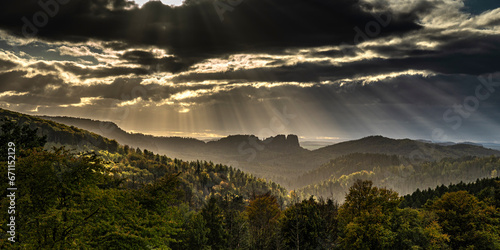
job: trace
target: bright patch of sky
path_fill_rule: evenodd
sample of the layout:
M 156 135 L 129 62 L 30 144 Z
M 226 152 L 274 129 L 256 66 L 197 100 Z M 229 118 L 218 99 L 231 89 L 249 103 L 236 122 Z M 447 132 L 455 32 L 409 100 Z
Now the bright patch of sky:
M 464 0 L 465 6 L 465 11 L 469 12 L 473 14 L 480 14 L 485 11 L 495 9 L 500 7 L 500 2 L 497 0 L 480 0 L 482 1 L 474 0 L 466 0 L 465 2 Z
M 161 0 L 162 3 L 166 5 L 171 5 L 178 6 L 182 5 L 183 0 Z M 141 6 L 150 1 L 151 0 L 135 0 L 136 3 L 140 6 Z

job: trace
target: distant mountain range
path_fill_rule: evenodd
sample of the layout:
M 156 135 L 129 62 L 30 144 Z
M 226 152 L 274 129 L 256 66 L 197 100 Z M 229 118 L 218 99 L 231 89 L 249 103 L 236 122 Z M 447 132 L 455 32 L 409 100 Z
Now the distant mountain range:
M 236 167 L 260 177 L 264 177 L 278 182 L 293 179 L 326 163 L 335 158 L 355 153 L 366 153 L 395 155 L 415 162 L 439 160 L 445 158 L 456 158 L 466 156 L 500 156 L 500 151 L 489 149 L 479 145 L 463 144 L 444 145 L 407 139 L 393 139 L 380 136 L 371 136 L 356 140 L 339 143 L 313 150 L 302 148 L 297 135 L 279 135 L 265 139 L 260 139 L 253 135 L 234 135 L 207 142 L 192 138 L 172 137 L 159 137 L 135 133 L 129 133 L 118 127 L 116 123 L 69 117 L 52 117 L 44 116 L 34 117 L 6 110 L 0 109 L 0 118 L 5 117 L 29 124 L 33 127 L 41 127 L 40 133 L 47 135 L 49 142 L 81 146 L 85 145 L 112 150 L 119 144 L 137 148 L 145 149 L 174 158 L 186 160 L 205 160 L 230 165 Z
M 479 146 L 496 150 L 500 150 L 500 144 L 496 143 L 481 143 L 469 142 L 467 141 L 458 143 L 452 142 L 434 142 L 427 140 L 416 140 L 418 141 L 426 143 L 432 143 L 443 146 L 448 146 L 460 144 L 465 144 Z
M 161 137 L 136 133 L 130 133 L 123 130 L 114 123 L 111 122 L 69 117 L 59 117 L 39 116 L 40 118 L 84 129 L 108 138 L 113 138 L 123 145 L 128 145 L 132 147 L 145 148 L 154 152 L 168 155 L 173 158 L 178 158 L 188 160 L 195 160 L 204 159 L 213 160 L 212 157 L 222 154 L 235 157 L 235 160 L 249 158 L 253 156 L 256 152 L 263 151 L 277 153 L 289 153 L 297 151 L 306 151 L 300 147 L 298 137 L 294 135 L 279 135 L 262 140 L 253 135 L 232 135 L 212 141 L 204 141 L 192 138 L 178 137 Z
M 343 142 L 321 148 L 312 152 L 320 156 L 325 155 L 329 157 L 334 156 L 344 155 L 352 153 L 370 153 L 389 154 L 402 156 L 410 158 L 412 160 L 438 160 L 444 158 L 456 158 L 464 156 L 483 156 L 496 155 L 500 152 L 496 150 L 484 148 L 483 146 L 470 144 L 456 144 L 446 145 L 407 139 L 393 139 L 380 136 L 370 136 L 357 140 Z
M 376 153 L 402 156 L 416 161 L 431 160 L 439 160 L 443 158 L 456 158 L 464 156 L 479 156 L 500 155 L 500 151 L 486 148 L 482 146 L 469 143 L 465 144 L 442 144 L 406 139 L 393 139 L 380 136 L 371 136 L 356 140 L 339 143 L 313 150 L 309 150 L 302 148 L 296 135 L 279 135 L 262 140 L 253 135 L 233 135 L 213 141 L 205 142 L 197 139 L 177 137 L 159 137 L 127 132 L 118 127 L 116 123 L 69 117 L 55 117 L 41 116 L 41 118 L 81 128 L 103 136 L 117 140 L 120 144 L 147 149 L 176 158 L 187 160 L 193 160 L 202 159 L 236 166 L 259 176 L 279 178 L 285 176 L 295 176 L 315 168 L 336 157 L 354 153 Z

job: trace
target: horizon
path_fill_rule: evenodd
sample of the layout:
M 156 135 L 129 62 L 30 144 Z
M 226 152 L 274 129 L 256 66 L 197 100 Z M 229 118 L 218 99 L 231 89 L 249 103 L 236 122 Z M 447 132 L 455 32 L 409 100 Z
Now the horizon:
M 256 136 L 259 140 L 263 140 L 280 135 L 294 135 L 298 136 L 300 146 L 309 150 L 313 150 L 332 145 L 344 142 L 359 140 L 363 138 L 380 136 L 386 138 L 398 140 L 403 140 L 407 139 L 417 141 L 436 144 L 444 143 L 465 144 L 473 143 L 474 144 L 480 144 L 484 147 L 492 149 L 499 150 L 500 142 L 496 141 L 436 141 L 420 138 L 410 138 L 408 137 L 398 138 L 377 134 L 367 135 L 355 138 L 324 137 L 305 137 L 298 134 L 283 134 L 265 135 L 265 136 L 253 134 L 237 134 L 239 133 L 221 135 L 209 133 L 184 134 L 183 132 L 173 132 L 166 134 L 145 133 L 145 132 L 130 130 L 126 130 L 115 123 L 111 121 L 103 121 L 90 118 L 65 116 L 48 116 L 44 115 L 19 112 L 19 113 L 27 115 L 34 115 L 40 117 L 68 118 L 72 118 L 95 121 L 96 122 L 111 122 L 118 126 L 122 130 L 130 134 L 140 134 L 157 137 L 176 137 L 196 139 L 205 142 L 214 141 L 231 136 L 240 135 L 251 135 Z M 490 144 L 491 147 L 486 146 Z

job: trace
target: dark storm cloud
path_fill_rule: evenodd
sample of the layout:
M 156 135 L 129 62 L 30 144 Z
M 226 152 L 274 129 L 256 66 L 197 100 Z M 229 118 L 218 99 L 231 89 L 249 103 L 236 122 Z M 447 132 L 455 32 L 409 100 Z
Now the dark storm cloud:
M 210 89 L 214 87 L 214 85 L 208 84 L 201 86 L 190 86 L 186 85 L 180 86 L 164 86 L 157 84 L 142 84 L 142 78 L 117 78 L 110 84 L 96 84 L 89 86 L 78 86 L 72 87 L 72 95 L 86 97 L 98 97 L 117 100 L 120 101 L 129 101 L 139 97 L 144 100 L 150 101 L 159 101 L 168 98 L 173 94 L 188 90 Z
M 9 71 L 11 72 L 0 73 L 0 92 L 12 91 L 19 92 L 28 92 L 36 94 L 43 93 L 46 88 L 50 85 L 55 86 L 60 86 L 64 83 L 57 76 L 51 75 L 36 75 L 31 77 L 27 77 L 28 72 L 24 71 Z
M 89 86 L 81 85 L 74 86 L 62 83 L 63 81 L 56 76 L 52 75 L 38 75 L 31 77 L 27 77 L 27 72 L 21 71 L 15 71 L 13 72 L 0 74 L 0 80 L 3 84 L 0 87 L 0 92 L 5 92 L 9 91 L 19 93 L 5 96 L 0 100 L 12 103 L 24 103 L 43 105 L 78 104 L 81 97 L 98 97 L 112 99 L 120 101 L 126 101 L 131 100 L 140 96 L 144 99 L 148 99 L 152 96 L 159 93 L 153 92 L 147 90 L 148 86 L 145 87 L 140 85 L 141 79 L 126 79 L 118 78 L 110 84 L 94 84 Z
M 73 95 L 87 97 L 97 97 L 108 98 L 117 100 L 126 101 L 132 100 L 140 96 L 144 99 L 148 99 L 148 92 L 145 87 L 141 86 L 141 79 L 135 78 L 119 78 L 114 80 L 111 84 L 97 84 L 90 86 L 78 86 L 73 88 Z
M 118 76 L 127 75 L 131 74 L 136 76 L 143 75 L 150 73 L 147 69 L 144 68 L 132 67 L 88 67 L 80 66 L 73 63 L 65 63 L 57 63 L 62 67 L 64 71 L 70 72 L 82 79 L 95 78 L 103 78 L 113 76 Z
M 55 95 L 45 96 L 47 95 L 38 95 L 30 93 L 19 95 L 9 95 L 0 97 L 0 101 L 12 104 L 21 104 L 40 105 L 44 105 L 51 106 L 58 105 L 77 104 L 81 102 L 81 99 L 78 97 Z
M 225 21 L 221 22 L 220 18 L 211 1 L 202 1 L 198 3 L 174 8 L 157 2 L 149 2 L 141 8 L 132 8 L 127 1 L 107 0 L 72 0 L 65 4 L 58 4 L 55 0 L 46 2 L 56 3 L 59 11 L 48 16 L 47 24 L 42 27 L 24 28 L 25 33 L 36 33 L 37 37 L 57 41 L 86 41 L 92 38 L 106 41 L 122 46 L 121 42 L 131 45 L 154 45 L 166 48 L 180 57 L 207 57 L 237 52 L 272 51 L 290 47 L 303 47 L 347 43 L 352 43 L 357 33 L 353 27 L 360 27 L 363 31 L 366 24 L 377 19 L 371 14 L 366 12 L 359 1 L 345 0 L 330 1 L 326 0 L 276 0 L 272 1 L 258 0 L 245 0 L 232 11 L 224 13 Z M 32 17 L 43 10 L 36 0 L 30 1 L 1 1 L 0 6 L 0 27 L 14 34 L 23 35 L 24 16 L 34 25 L 44 23 L 39 14 L 34 22 Z M 406 13 L 383 13 L 382 19 L 391 14 L 391 22 L 381 30 L 380 36 L 420 29 L 414 9 Z M 433 7 L 428 3 L 425 8 L 419 5 L 423 9 Z
M 451 74 L 470 74 L 477 75 L 499 71 L 500 45 L 500 35 L 492 35 L 490 36 L 483 36 L 458 39 L 449 42 L 428 51 L 422 50 L 414 50 L 409 53 L 410 57 L 400 58 L 396 58 L 385 60 L 380 60 L 376 62 L 377 67 L 397 67 L 411 69 L 429 70 L 440 73 Z
M 111 84 L 101 83 L 97 83 L 90 85 L 75 85 L 67 84 L 58 76 L 53 74 L 28 76 L 28 71 L 11 71 L 13 72 L 0 73 L 0 93 L 7 92 L 13 92 L 2 97 L 0 101 L 17 104 L 22 103 L 37 105 L 48 105 L 77 104 L 81 102 L 80 98 L 101 98 L 119 102 L 129 101 L 140 97 L 142 100 L 151 101 L 160 101 L 169 97 L 174 94 L 188 90 L 211 89 L 216 85 L 208 84 L 201 86 L 164 86 L 157 84 L 141 84 L 143 80 L 140 78 L 117 78 Z M 44 63 L 38 63 L 38 65 L 44 65 L 50 68 L 50 66 Z
M 129 62 L 139 64 L 153 70 L 158 71 L 178 72 L 187 68 L 191 65 L 198 60 L 190 59 L 192 60 L 184 59 L 174 56 L 167 56 L 159 58 L 155 57 L 153 53 L 146 51 L 134 50 L 132 51 L 127 51 L 122 55 L 122 59 L 129 61 Z
M 119 66 L 111 67 L 92 67 L 79 65 L 75 63 L 71 62 L 56 62 L 50 63 L 42 62 L 38 62 L 30 65 L 31 68 L 41 70 L 53 72 L 57 72 L 59 68 L 66 72 L 74 74 L 82 80 L 92 78 L 103 78 L 116 76 L 129 75 L 134 75 L 136 76 L 145 75 L 151 72 L 149 70 L 141 67 L 117 67 Z
M 394 108 L 403 105 L 408 108 L 407 113 L 393 115 L 395 120 L 411 115 L 411 110 L 426 107 L 436 110 L 434 119 L 442 120 L 443 111 L 457 104 L 462 104 L 467 97 L 475 96 L 477 87 L 483 85 L 477 76 L 465 75 L 438 75 L 429 77 L 402 75 L 394 78 L 385 79 L 366 84 L 356 81 L 341 86 L 337 84 L 316 84 L 311 86 L 281 85 L 270 87 L 243 86 L 213 93 L 209 95 L 203 95 L 182 100 L 188 102 L 195 102 L 201 105 L 215 102 L 223 104 L 243 103 L 250 106 L 263 100 L 274 101 L 287 100 L 298 105 L 315 104 L 326 109 L 334 109 L 339 111 L 348 106 L 375 106 L 386 109 Z M 489 98 L 481 102 L 481 107 L 498 107 L 500 103 L 500 88 L 497 87 L 497 91 L 492 92 Z M 500 78 L 500 73 L 492 77 L 493 82 L 498 82 Z M 482 75 L 487 79 L 490 75 Z
M 37 69 L 43 71 L 51 71 L 55 72 L 57 71 L 56 64 L 52 63 L 42 62 L 44 61 L 40 61 L 35 63 L 34 63 L 30 65 L 30 68 Z
M 358 49 L 350 48 L 345 48 L 344 50 L 336 49 L 328 50 L 317 52 L 312 53 L 310 56 L 317 57 L 325 57 L 336 58 L 340 58 L 344 56 L 355 56 Z
M 70 89 L 58 76 L 52 75 L 42 75 L 38 74 L 33 76 L 28 76 L 28 72 L 19 70 L 0 74 L 0 92 L 11 92 L 14 94 L 8 94 L 1 97 L 0 100 L 1 101 L 13 104 L 51 105 L 68 104 L 73 104 L 80 103 L 80 97 L 76 96 L 71 96 L 69 91 Z
M 17 66 L 17 64 L 13 62 L 5 60 L 0 59 L 0 71 L 3 71 L 11 69 Z
M 373 59 L 367 59 L 344 64 L 340 66 L 335 66 L 323 61 L 311 63 L 299 63 L 295 65 L 266 68 L 246 69 L 227 72 L 203 73 L 194 73 L 178 76 L 172 79 L 177 82 L 190 81 L 219 80 L 235 79 L 249 81 L 285 81 L 316 82 L 326 78 L 333 81 L 348 78 L 405 71 L 409 69 L 420 70 L 428 70 L 436 73 L 451 74 L 466 74 L 477 75 L 495 72 L 499 70 L 500 46 L 500 36 L 486 36 L 465 38 L 446 43 L 431 50 L 427 50 L 392 46 L 372 46 L 366 48 L 390 59 L 377 58 Z M 334 58 L 344 56 L 337 50 L 312 53 L 316 56 L 330 56 Z

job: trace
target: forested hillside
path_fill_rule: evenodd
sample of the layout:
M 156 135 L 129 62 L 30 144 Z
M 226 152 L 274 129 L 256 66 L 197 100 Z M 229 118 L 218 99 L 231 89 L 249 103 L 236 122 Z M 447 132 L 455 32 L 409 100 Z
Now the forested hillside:
M 393 139 L 380 136 L 371 136 L 351 141 L 343 142 L 310 151 L 301 147 L 298 135 L 278 135 L 267 138 L 259 138 L 253 135 L 232 135 L 212 141 L 205 142 L 191 138 L 169 137 L 157 137 L 149 135 L 127 133 L 113 123 L 69 117 L 44 117 L 44 118 L 90 130 L 105 137 L 115 139 L 123 145 L 128 145 L 135 148 L 145 148 L 156 153 L 163 154 L 179 159 L 209 161 L 230 165 L 258 177 L 272 180 L 289 189 L 296 189 L 308 185 L 315 185 L 322 181 L 327 180 L 336 172 L 335 168 L 343 165 L 345 175 L 357 172 L 349 170 L 359 168 L 358 164 L 365 166 L 364 170 L 372 171 L 374 167 L 390 167 L 384 162 L 379 163 L 367 161 L 359 163 L 356 154 L 372 154 L 385 155 L 389 158 L 395 156 L 406 163 L 416 164 L 428 161 L 438 161 L 444 158 L 458 158 L 466 156 L 478 156 L 483 157 L 493 155 L 500 156 L 500 151 L 485 148 L 479 145 L 463 144 L 436 144 L 428 142 L 405 139 Z M 334 167 L 326 167 L 339 159 L 341 156 L 345 163 L 337 162 Z
M 340 205 L 333 200 L 300 199 L 294 191 L 287 197 L 284 189 L 271 182 L 266 182 L 229 167 L 208 162 L 187 162 L 154 154 L 150 151 L 119 146 L 114 153 L 104 150 L 88 152 L 72 152 L 63 148 L 43 149 L 46 140 L 26 125 L 4 121 L 1 126 L 0 145 L 7 145 L 10 140 L 16 146 L 16 187 L 21 190 L 16 197 L 16 236 L 9 241 L 11 227 L 6 226 L 10 217 L 0 217 L 1 230 L 0 249 L 80 249 L 84 248 L 119 249 L 496 249 L 500 248 L 500 211 L 498 204 L 500 185 L 490 186 L 479 194 L 479 198 L 465 191 L 449 192 L 427 202 L 421 209 L 401 208 L 403 200 L 393 189 L 375 187 L 372 181 L 355 180 L 347 190 L 344 203 Z M 483 158 L 472 157 L 467 160 L 445 160 L 420 166 L 436 170 L 436 164 L 443 164 L 451 169 L 483 165 L 482 172 L 499 163 L 497 157 Z M 7 197 L 8 182 L 1 182 L 2 194 L 0 209 L 5 212 L 12 203 Z M 0 175 L 6 176 L 13 170 L 2 160 Z M 391 157 L 386 158 L 374 155 L 363 155 L 385 162 L 394 163 Z
M 181 177 L 190 183 L 195 203 L 200 203 L 200 193 L 207 194 L 209 189 L 224 187 L 231 175 L 243 173 L 248 176 L 253 175 L 256 181 L 249 186 L 261 186 L 265 183 L 276 186 L 280 185 L 292 190 L 301 198 L 307 198 L 311 195 L 325 198 L 330 197 L 342 201 L 348 187 L 357 179 L 371 179 L 375 184 L 392 188 L 402 194 L 409 194 L 418 188 L 425 189 L 443 184 L 473 181 L 478 178 L 495 177 L 498 173 L 498 158 L 494 157 L 473 158 L 472 156 L 497 155 L 496 151 L 473 145 L 438 145 L 409 140 L 397 140 L 376 136 L 337 144 L 313 151 L 301 149 L 297 137 L 291 136 L 277 136 L 264 140 L 248 135 L 231 136 L 208 143 L 197 141 L 195 145 L 203 145 L 204 149 L 195 147 L 192 153 L 206 156 L 207 152 L 219 152 L 214 164 L 209 161 L 199 160 L 190 163 L 177 160 L 171 160 L 149 149 L 142 150 L 128 146 L 119 146 L 117 142 L 78 128 L 18 113 L 0 109 L 0 117 L 17 121 L 22 124 L 26 124 L 33 128 L 39 128 L 38 134 L 47 136 L 46 148 L 65 145 L 78 151 L 96 150 L 109 161 L 117 163 L 111 168 L 120 170 L 123 176 L 130 177 L 131 185 L 141 185 L 159 177 L 157 169 L 174 174 L 175 169 L 188 173 Z M 165 144 L 175 148 L 178 144 L 180 149 L 189 144 L 181 143 L 195 139 L 173 138 L 157 138 L 149 136 L 155 140 L 173 140 Z M 428 152 L 435 161 L 411 158 L 413 152 Z M 207 173 L 216 172 L 210 175 L 206 185 L 199 187 L 198 181 L 207 179 L 201 168 Z M 250 154 L 238 154 L 238 147 L 243 142 L 245 146 L 240 149 Z M 311 167 L 328 157 L 333 157 L 318 167 Z M 189 172 L 196 165 L 201 165 L 200 170 L 193 173 Z M 236 167 L 219 164 L 224 159 Z M 86 122 L 95 127 L 97 121 L 80 120 Z M 225 159 L 220 152 L 226 152 L 227 156 Z M 256 142 L 258 147 L 252 147 Z M 369 153 L 374 151 L 384 153 Z M 122 131 L 118 127 L 115 131 Z M 243 160 L 250 157 L 250 161 Z
M 38 136 L 46 136 L 49 143 L 49 147 L 55 145 L 67 145 L 79 150 L 88 149 L 98 149 L 107 150 L 114 153 L 117 150 L 118 144 L 116 140 L 111 140 L 94 133 L 72 126 L 68 126 L 63 124 L 40 118 L 2 109 L 0 109 L 0 121 L 5 120 L 14 121 L 22 125 L 26 125 L 33 129 L 37 129 Z
M 43 135 L 47 141 L 44 145 L 46 149 L 63 146 L 71 152 L 94 152 L 104 161 L 104 165 L 111 171 L 116 178 L 123 179 L 123 186 L 135 189 L 143 187 L 162 177 L 167 174 L 178 174 L 187 202 L 199 207 L 210 194 L 221 196 L 240 196 L 247 199 L 252 195 L 261 194 L 269 192 L 278 197 L 282 206 L 286 204 L 286 190 L 273 182 L 269 182 L 228 166 L 204 161 L 194 161 L 190 162 L 171 158 L 164 155 L 155 154 L 147 149 L 131 148 L 127 145 L 118 145 L 116 141 L 105 138 L 91 132 L 38 118 L 4 110 L 0 115 L 5 120 L 0 122 L 9 131 L 16 127 L 20 128 L 19 133 L 29 131 L 34 128 L 38 136 Z
M 107 151 L 99 151 L 97 152 L 106 163 L 105 166 L 112 172 L 114 177 L 124 180 L 124 187 L 134 189 L 141 188 L 161 178 L 166 175 L 177 175 L 184 194 L 184 201 L 193 207 L 200 208 L 209 196 L 213 195 L 227 199 L 240 198 L 246 201 L 254 195 L 269 193 L 278 198 L 281 208 L 288 204 L 287 197 L 287 191 L 276 183 L 257 178 L 240 170 L 220 164 L 215 164 L 211 162 L 204 162 L 198 161 L 188 162 L 177 159 L 172 159 L 165 156 L 161 156 L 145 149 L 131 149 L 127 146 L 123 147 L 120 146 L 117 153 L 111 153 Z
M 461 182 L 457 184 L 452 184 L 447 186 L 443 185 L 438 186 L 432 189 L 430 188 L 423 190 L 418 189 L 414 192 L 405 196 L 404 195 L 404 200 L 401 204 L 401 207 L 406 207 L 419 208 L 423 206 L 428 200 L 436 199 L 449 192 L 466 191 L 482 200 L 493 202 L 497 207 L 500 207 L 500 176 L 495 178 L 487 178 L 478 180 L 474 182 L 467 183 Z
M 335 158 L 315 169 L 307 172 L 299 176 L 294 180 L 289 181 L 288 185 L 292 188 L 298 188 L 309 185 L 311 183 L 318 183 L 333 178 L 338 178 L 343 175 L 347 175 L 364 170 L 372 171 L 376 168 L 386 168 L 400 165 L 401 161 L 401 157 L 394 155 L 359 153 L 354 153 Z
M 319 197 L 330 197 L 342 201 L 347 189 L 358 179 L 371 180 L 375 185 L 390 188 L 395 190 L 401 194 L 407 194 L 411 193 L 417 189 L 425 189 L 439 185 L 445 184 L 464 182 L 472 182 L 479 178 L 494 177 L 498 177 L 500 172 L 500 157 L 495 156 L 483 157 L 478 157 L 446 158 L 439 161 L 416 163 L 418 164 L 404 163 L 403 159 L 400 164 L 396 164 L 399 160 L 395 157 L 365 154 L 350 158 L 353 156 L 346 156 L 352 163 L 357 162 L 356 164 L 347 165 L 353 168 L 347 168 L 348 171 L 343 173 L 335 172 L 345 170 L 345 169 L 337 165 L 342 162 L 343 158 L 330 162 L 331 165 L 326 165 L 318 170 L 318 172 L 310 172 L 308 176 L 316 176 L 321 179 L 319 172 L 324 176 L 331 173 L 328 180 L 320 181 L 316 184 L 303 187 L 296 190 L 297 195 L 303 198 L 312 195 Z M 363 163 L 369 162 L 373 159 L 384 159 L 386 165 L 381 165 L 375 161 L 371 164 L 363 165 Z

